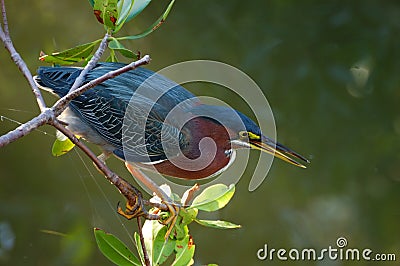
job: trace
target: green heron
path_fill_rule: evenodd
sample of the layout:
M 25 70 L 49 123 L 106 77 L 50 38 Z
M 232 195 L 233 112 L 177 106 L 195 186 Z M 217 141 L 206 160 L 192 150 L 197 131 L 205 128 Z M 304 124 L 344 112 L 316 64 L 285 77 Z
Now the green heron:
M 220 173 L 227 168 L 234 159 L 234 150 L 241 148 L 258 149 L 299 167 L 306 168 L 295 159 L 308 162 L 306 158 L 262 134 L 260 128 L 249 118 L 240 112 L 228 107 L 208 105 L 203 103 L 194 95 L 181 86 L 163 76 L 143 68 L 137 68 L 107 81 L 87 91 L 73 100 L 59 118 L 67 124 L 67 128 L 88 141 L 100 146 L 103 151 L 102 158 L 106 159 L 108 155 L 112 154 L 125 161 L 132 174 L 139 175 L 137 169 L 151 169 L 164 175 L 187 179 L 201 179 Z M 74 67 L 40 67 L 35 80 L 38 86 L 61 97 L 67 94 L 70 88 L 82 69 Z M 84 77 L 86 83 L 104 74 L 124 66 L 120 63 L 100 63 Z M 177 115 L 169 116 L 169 112 Z M 204 160 L 196 160 L 204 156 Z M 202 143 L 203 139 L 210 140 Z M 203 164 L 202 168 L 197 166 Z

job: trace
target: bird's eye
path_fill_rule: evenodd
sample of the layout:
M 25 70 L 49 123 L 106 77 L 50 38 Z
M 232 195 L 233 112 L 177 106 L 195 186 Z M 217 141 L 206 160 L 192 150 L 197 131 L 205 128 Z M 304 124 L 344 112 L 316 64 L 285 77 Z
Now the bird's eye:
M 247 138 L 248 136 L 248 132 L 246 131 L 240 131 L 239 134 L 240 137 L 243 138 Z

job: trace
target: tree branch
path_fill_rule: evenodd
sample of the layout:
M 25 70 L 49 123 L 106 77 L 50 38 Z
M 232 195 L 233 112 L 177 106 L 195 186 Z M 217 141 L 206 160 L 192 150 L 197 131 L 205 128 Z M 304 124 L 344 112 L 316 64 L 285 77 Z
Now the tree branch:
M 6 15 L 6 12 L 4 0 L 1 0 L 1 4 L 2 14 L 3 25 L 0 29 L 0 38 L 4 44 L 6 49 L 8 50 L 12 59 L 20 70 L 23 75 L 28 82 L 36 99 L 37 103 L 39 107 L 42 112 L 46 109 L 46 105 L 44 100 L 40 91 L 33 80 L 33 78 L 27 66 L 22 58 L 16 50 L 13 44 L 9 34 L 8 23 Z
M 7 36 L 9 36 L 8 22 L 6 14 L 5 4 L 4 0 L 1 0 L 1 10 L 2 14 L 3 26 L 4 34 Z
M 64 127 L 58 120 L 54 120 L 49 123 L 53 126 L 67 137 L 78 147 L 92 160 L 95 165 L 106 177 L 111 183 L 117 186 L 121 193 L 125 196 L 131 192 L 127 187 L 127 182 L 109 169 L 100 159 L 98 159 L 96 155 L 83 143 L 69 130 Z
M 145 243 L 142 231 L 142 228 L 141 217 L 137 217 L 137 221 L 139 234 L 141 244 L 143 253 L 144 261 L 146 266 L 150 266 L 151 265 L 148 254 L 147 252 Z
M 120 193 L 130 202 L 131 206 L 135 206 L 136 198 L 132 196 L 140 194 L 140 191 L 135 188 L 131 184 L 121 177 L 120 177 L 108 168 L 105 163 L 101 160 L 82 142 L 69 130 L 57 120 L 48 122 L 67 137 L 89 157 L 94 163 L 98 170 L 102 172 L 107 180 L 115 186 L 116 186 Z M 153 204 L 146 200 L 142 200 L 143 204 L 154 206 L 167 210 L 166 204 Z M 147 218 L 152 219 L 159 218 L 151 214 L 146 214 Z
M 47 109 L 40 113 L 40 114 L 29 121 L 23 124 L 22 124 L 15 129 L 1 136 L 0 137 L 0 148 L 5 146 L 27 135 L 32 132 L 32 131 L 45 124 L 47 124 L 54 119 L 54 112 L 49 109 Z
M 145 55 L 144 57 L 123 67 L 113 71 L 111 71 L 91 81 L 71 92 L 70 92 L 65 96 L 61 98 L 53 105 L 52 109 L 57 117 L 65 109 L 72 100 L 80 95 L 86 91 L 100 84 L 109 79 L 115 78 L 117 76 L 134 69 L 142 65 L 148 64 L 150 61 L 150 55 Z
M 81 85 L 84 81 L 84 79 L 88 72 L 95 67 L 95 66 L 100 59 L 107 47 L 107 43 L 108 39 L 111 35 L 108 31 L 103 38 L 98 48 L 93 56 L 90 60 L 86 65 L 80 74 L 75 80 L 69 91 L 69 93 L 74 91 L 81 86 Z

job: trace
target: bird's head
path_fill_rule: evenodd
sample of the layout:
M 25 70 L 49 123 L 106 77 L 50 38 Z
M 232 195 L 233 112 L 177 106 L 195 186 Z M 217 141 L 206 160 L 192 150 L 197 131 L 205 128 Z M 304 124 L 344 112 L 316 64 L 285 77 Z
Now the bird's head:
M 234 149 L 246 148 L 259 150 L 265 152 L 296 166 L 303 168 L 307 168 L 304 164 L 297 161 L 298 160 L 309 163 L 308 159 L 288 148 L 268 137 L 262 134 L 261 130 L 257 124 L 251 119 L 242 113 L 229 107 L 220 106 L 202 105 L 195 108 L 194 112 L 206 119 L 211 120 L 224 126 L 229 133 L 231 147 Z

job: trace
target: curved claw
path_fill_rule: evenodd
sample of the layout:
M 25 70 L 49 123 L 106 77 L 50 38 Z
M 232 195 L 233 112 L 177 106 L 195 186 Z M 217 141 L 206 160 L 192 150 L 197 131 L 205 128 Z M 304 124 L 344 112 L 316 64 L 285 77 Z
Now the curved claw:
M 125 206 L 125 210 L 124 210 L 120 207 L 118 202 L 117 210 L 117 213 L 129 220 L 142 216 L 150 220 L 159 220 L 160 216 L 156 214 L 150 214 L 144 207 L 143 201 L 138 196 L 137 200 L 138 199 L 133 206 L 128 201 Z
M 173 229 L 176 224 L 180 209 L 181 209 L 181 206 L 178 205 L 173 203 L 163 202 L 167 207 L 169 211 L 170 215 L 165 221 L 160 221 L 162 224 L 168 227 L 167 231 L 164 238 L 167 241 Z
M 129 202 L 126 202 L 125 208 L 127 209 L 123 210 L 119 205 L 119 202 L 117 208 L 117 213 L 129 220 L 140 216 L 143 212 L 142 210 L 142 206 L 138 206 L 140 205 L 136 203 L 134 206 L 130 205 Z
M 127 201 L 124 210 L 120 207 L 118 202 L 117 213 L 129 220 L 142 216 L 143 216 L 147 219 L 152 220 L 159 220 L 159 222 L 168 227 L 168 229 L 165 235 L 165 240 L 167 241 L 173 229 L 176 224 L 179 213 L 181 206 L 172 203 L 162 202 L 167 206 L 170 216 L 164 221 L 162 221 L 160 215 L 156 214 L 152 214 L 147 211 L 144 207 L 143 202 L 139 203 L 140 199 L 138 196 L 139 201 L 138 199 L 133 206 Z

